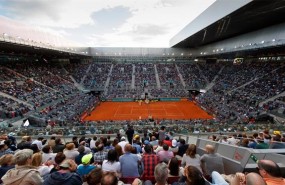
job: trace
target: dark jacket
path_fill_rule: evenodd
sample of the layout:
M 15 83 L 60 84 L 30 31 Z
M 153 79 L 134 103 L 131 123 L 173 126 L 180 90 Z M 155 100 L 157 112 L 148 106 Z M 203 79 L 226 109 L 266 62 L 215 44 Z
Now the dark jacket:
M 70 172 L 71 173 L 67 173 L 56 172 L 49 174 L 45 179 L 43 185 L 82 185 L 83 182 L 81 178 L 78 174 Z
M 53 153 L 63 152 L 63 151 L 65 147 L 66 146 L 62 144 L 58 144 L 54 146 L 53 149 Z

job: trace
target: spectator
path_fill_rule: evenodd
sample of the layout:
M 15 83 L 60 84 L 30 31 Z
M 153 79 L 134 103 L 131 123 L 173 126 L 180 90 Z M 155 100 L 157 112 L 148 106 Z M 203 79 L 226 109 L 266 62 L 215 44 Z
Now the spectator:
M 121 146 L 120 145 L 116 145 L 115 148 L 116 153 L 117 151 L 118 158 L 123 155 L 123 151 Z
M 43 184 L 44 185 L 82 185 L 83 182 L 82 181 L 81 177 L 76 173 L 75 172 L 77 168 L 77 167 L 76 163 L 73 160 L 69 159 L 64 160 L 59 166 L 59 171 L 49 174 L 46 178 Z
M 124 151 L 125 148 L 125 145 L 129 143 L 126 141 L 125 142 L 126 138 L 124 137 L 125 136 L 121 137 L 121 141 L 117 144 L 120 145 L 122 147 L 123 153 L 125 153 L 125 149 Z
M 87 154 L 83 156 L 81 160 L 82 160 L 82 164 L 80 164 L 77 168 L 77 173 L 82 177 L 83 177 L 89 173 L 91 171 L 96 168 L 95 166 L 90 164 L 92 157 L 92 153 L 88 154 Z
M 136 154 L 132 154 L 131 152 L 132 150 L 132 146 L 130 144 L 126 144 L 125 149 L 125 154 L 121 156 L 120 155 L 119 161 L 121 165 L 121 169 L 122 177 L 139 177 L 138 164 L 140 162 L 138 156 Z
M 90 173 L 85 176 L 83 181 L 84 181 L 83 185 L 100 185 L 103 174 L 103 172 L 101 168 L 96 168 L 94 169 L 90 172 Z
M 129 143 L 132 144 L 133 134 L 134 136 L 134 130 L 132 126 L 128 125 L 128 129 L 127 129 L 126 133 L 128 140 Z M 122 147 L 123 149 L 123 146 Z
M 165 130 L 165 126 L 161 126 L 161 127 L 158 133 L 159 137 L 159 141 L 161 141 L 165 140 L 166 131 Z
M 120 162 L 118 162 L 118 155 L 116 151 L 114 150 L 109 150 L 107 156 L 107 160 L 104 160 L 102 164 L 102 170 L 105 172 L 112 172 L 116 173 L 116 176 L 120 177 L 121 167 Z
M 0 141 L 0 157 L 4 156 L 2 155 L 10 154 L 14 154 L 14 151 L 13 151 L 9 148 L 7 143 L 9 143 L 9 141 L 7 140 L 4 140 Z
M 11 154 L 5 154 L 7 155 L 3 155 L 0 159 L 0 183 L 1 185 L 2 181 L 1 178 L 5 175 L 8 170 L 15 168 L 15 166 L 13 160 L 13 155 Z
M 49 174 L 51 170 L 54 166 L 50 164 L 53 164 L 48 162 L 50 161 L 45 162 L 45 164 L 42 163 L 42 154 L 40 153 L 34 153 L 32 157 L 32 160 L 31 165 L 35 167 L 36 167 L 36 168 L 39 172 L 41 176 L 42 177 L 43 177 L 48 174 Z
M 282 178 L 281 173 L 280 167 L 274 162 L 270 160 L 259 160 L 257 164 L 258 165 L 258 169 L 260 174 L 263 178 L 265 181 L 267 185 L 285 185 L 285 179 Z
M 178 151 L 178 144 L 176 139 L 173 139 L 171 142 L 171 146 L 169 150 L 171 150 L 175 155 Z
M 108 152 L 104 151 L 104 146 L 103 144 L 99 144 L 97 148 L 98 151 L 95 153 L 94 154 L 94 161 L 95 163 L 99 163 L 101 165 L 103 162 L 107 157 L 107 153 Z
M 3 183 L 7 185 L 21 184 L 26 185 L 24 184 L 35 185 L 40 185 L 43 183 L 43 179 L 41 178 L 40 174 L 34 167 L 30 166 L 31 164 L 32 159 L 33 151 L 29 149 L 24 149 L 18 151 L 14 154 L 13 159 L 15 163 L 17 166 L 13 169 L 9 170 L 2 178 Z
M 156 183 L 156 185 L 163 185 L 167 184 L 168 173 L 168 169 L 166 164 L 164 163 L 161 163 L 157 164 L 155 168 L 154 175 Z
M 77 148 L 79 147 L 78 138 L 79 137 L 75 136 L 72 138 L 72 142 L 74 143 L 76 149 Z
M 206 145 L 205 149 L 206 153 L 207 154 L 202 155 L 201 158 L 201 167 L 205 177 L 208 179 L 210 179 L 210 176 L 213 171 L 217 171 L 218 173 L 223 174 L 224 172 L 223 158 L 222 158 L 220 154 L 214 152 L 215 150 L 214 146 L 210 145 Z
M 33 144 L 31 145 L 36 144 L 39 150 L 42 150 L 43 145 L 42 142 L 44 138 L 43 137 L 39 137 L 39 138 L 31 143 Z
M 71 143 L 66 144 L 66 146 L 64 150 L 64 153 L 67 159 L 70 159 L 75 160 L 75 157 L 79 155 L 79 153 L 76 149 L 75 151 L 75 145 L 72 141 Z
M 118 179 L 114 173 L 108 173 L 104 174 L 104 175 L 101 180 L 101 185 L 118 185 Z
M 188 148 L 188 144 L 185 144 L 185 140 L 184 139 L 180 139 L 180 145 L 178 149 L 177 155 L 179 155 L 177 157 L 181 156 L 180 157 L 182 158 Z
M 169 146 L 167 144 L 163 144 L 163 150 L 158 152 L 157 154 L 159 158 L 160 162 L 163 162 L 161 161 L 168 163 L 169 160 L 173 157 L 174 157 L 174 155 L 172 151 L 169 151 Z
M 154 173 L 155 166 L 159 163 L 159 158 L 155 153 L 154 155 L 152 145 L 149 144 L 144 147 L 144 150 L 145 152 L 142 157 L 143 172 L 142 177 L 152 177 Z
M 184 171 L 183 167 L 180 168 L 178 160 L 176 157 L 174 157 L 170 159 L 168 164 L 169 174 L 168 176 L 182 176 L 182 175 Z
M 83 164 L 82 163 L 82 159 L 81 161 L 82 158 L 85 154 L 85 147 L 83 146 L 79 146 L 78 149 L 79 155 L 75 157 L 75 161 L 77 165 Z
M 206 181 L 203 176 L 200 170 L 193 166 L 187 166 L 189 167 L 185 167 L 185 169 L 184 174 L 186 178 L 186 183 L 184 184 L 191 185 L 206 185 Z
M 55 141 L 55 146 L 53 148 L 53 153 L 63 152 L 63 151 L 65 147 L 62 143 L 62 140 L 60 138 L 56 138 Z
M 92 151 L 95 147 L 95 142 L 97 141 L 97 137 L 95 136 L 93 136 L 93 138 L 90 142 L 90 148 Z
M 54 159 L 56 155 L 55 153 L 52 153 L 52 149 L 50 145 L 45 145 L 42 149 L 42 163 L 44 163 L 48 161 L 53 161 L 54 163 Z
M 52 173 L 58 171 L 60 167 L 59 168 L 59 164 L 61 164 L 66 158 L 66 157 L 63 152 L 58 152 L 55 157 L 55 160 L 54 167 L 55 168 L 51 169 L 50 173 Z
M 196 145 L 194 144 L 190 144 L 185 154 L 183 155 L 181 165 L 185 167 L 189 166 L 192 165 L 190 166 L 195 166 L 197 168 L 202 172 L 200 159 L 200 155 L 196 153 Z

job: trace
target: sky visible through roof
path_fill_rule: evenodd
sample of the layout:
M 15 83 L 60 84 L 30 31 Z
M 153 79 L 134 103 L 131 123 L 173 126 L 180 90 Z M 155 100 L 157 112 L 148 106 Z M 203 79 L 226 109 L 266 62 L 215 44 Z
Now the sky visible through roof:
M 216 0 L 0 0 L 0 17 L 7 18 L 16 21 L 25 26 L 25 30 L 39 29 L 44 32 L 60 36 L 85 46 L 94 47 L 169 47 L 169 40 L 207 8 Z M 4 24 L 1 20 L 0 24 Z

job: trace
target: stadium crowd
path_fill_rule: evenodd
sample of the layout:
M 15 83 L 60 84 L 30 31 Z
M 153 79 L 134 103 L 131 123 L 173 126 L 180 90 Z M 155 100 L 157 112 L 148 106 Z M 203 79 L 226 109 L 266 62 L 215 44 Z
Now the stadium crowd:
M 280 94 L 284 91 L 284 67 L 281 62 L 270 61 L 266 62 L 251 61 L 236 65 L 229 63 L 208 64 L 206 63 L 160 63 L 155 64 L 145 63 L 129 63 L 125 64 L 112 62 L 104 63 L 84 63 L 80 64 L 74 63 L 58 65 L 43 61 L 31 62 L 26 61 L 14 63 L 5 64 L 1 66 L 1 82 L 0 91 L 3 93 L 25 102 L 33 107 L 31 111 L 15 111 L 24 115 L 32 111 L 36 115 L 40 115 L 50 117 L 47 120 L 61 114 L 61 120 L 66 122 L 72 120 L 79 122 L 79 116 L 90 107 L 90 104 L 86 105 L 82 102 L 75 102 L 73 98 L 79 95 L 79 91 L 72 83 L 71 76 L 79 83 L 91 88 L 103 88 L 107 84 L 101 97 L 105 99 L 120 98 L 141 98 L 146 91 L 152 98 L 173 98 L 189 97 L 187 88 L 204 89 L 211 82 L 213 82 L 213 87 L 208 89 L 206 93 L 202 93 L 196 98 L 196 102 L 210 113 L 215 115 L 217 121 L 223 122 L 234 121 L 238 123 L 248 122 L 252 121 L 261 114 L 267 112 L 274 113 L 279 112 L 279 115 L 284 116 L 284 103 L 278 99 L 273 99 L 259 106 L 261 102 Z M 2 119 L 9 119 L 13 117 L 10 113 L 11 109 L 3 104 L 1 107 L 1 112 L 9 112 L 10 115 L 2 114 Z M 159 81 L 164 88 L 157 88 L 157 81 Z M 81 104 L 81 108 L 77 108 L 79 105 L 70 106 L 70 102 L 77 104 Z M 165 86 L 165 83 L 173 84 L 173 86 Z M 106 83 L 108 78 L 110 83 Z M 133 75 L 136 79 L 133 81 Z M 84 96 L 83 92 L 80 97 Z M 17 103 L 22 106 L 20 102 Z
M 167 132 L 164 126 L 152 132 L 145 132 L 142 137 L 137 134 L 131 125 L 128 125 L 124 136 L 118 133 L 116 137 L 111 139 L 110 136 L 86 138 L 84 135 L 80 138 L 74 136 L 70 142 L 63 143 L 63 138 L 52 136 L 48 140 L 41 137 L 34 139 L 30 136 L 23 136 L 21 141 L 17 143 L 15 138 L 10 135 L 2 135 L 0 143 L 0 173 L 1 183 L 5 185 L 25 185 L 29 184 L 36 185 L 67 185 L 71 184 L 76 185 L 107 184 L 111 185 L 124 184 L 144 184 L 148 185 L 153 184 L 159 184 L 216 185 L 238 185 L 242 184 L 251 185 L 258 183 L 258 185 L 284 185 L 285 181 L 282 177 L 280 167 L 274 162 L 270 160 L 259 160 L 257 163 L 259 173 L 253 172 L 245 174 L 241 171 L 235 174 L 226 174 L 225 169 L 225 165 L 221 155 L 215 152 L 215 145 L 205 145 L 204 154 L 200 156 L 197 152 L 197 148 L 195 144 L 191 143 L 187 144 L 184 139 L 180 139 Z M 233 145 L 239 145 L 243 147 L 250 147 L 258 149 L 266 149 L 265 144 L 270 142 L 277 146 L 278 143 L 275 138 L 283 139 L 284 138 L 280 132 L 274 132 L 272 136 L 267 130 L 251 135 L 252 141 L 248 143 L 248 146 L 244 145 L 245 136 L 240 137 L 236 135 L 229 136 L 228 138 L 223 137 L 219 138 L 212 136 L 209 139 L 222 143 Z M 251 143 L 255 141 L 258 143 L 255 146 Z M 277 148 L 282 148 L 279 144 Z M 283 149 L 285 145 L 282 143 Z

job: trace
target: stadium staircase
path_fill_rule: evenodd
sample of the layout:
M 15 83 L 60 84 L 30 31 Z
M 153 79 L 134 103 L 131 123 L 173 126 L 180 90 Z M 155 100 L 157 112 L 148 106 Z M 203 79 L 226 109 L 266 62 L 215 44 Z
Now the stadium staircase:
M 196 64 L 197 69 L 198 69 L 201 76 L 202 77 L 204 78 L 207 83 L 208 84 L 209 84 L 209 80 L 203 75 L 203 73 L 198 64 Z
M 217 79 L 222 72 L 225 66 L 223 66 L 218 73 L 210 83 L 206 85 L 205 90 L 207 91 L 211 89 L 215 84 L 216 79 Z
M 26 105 L 30 107 L 31 108 L 33 108 L 33 105 L 30 104 L 25 101 L 23 101 L 14 97 L 15 96 L 9 96 L 11 95 L 1 92 L 0 91 L 0 96 L 2 96 L 13 100 L 19 103 L 25 104 Z
M 83 86 L 76 82 L 76 81 L 71 74 L 70 76 L 69 74 L 70 79 L 73 81 L 74 85 L 78 90 L 83 91 L 85 90 Z
M 91 68 L 92 64 L 90 64 L 87 69 L 85 74 L 82 78 L 80 82 L 80 85 L 82 85 L 86 77 L 86 74 L 89 74 L 89 72 Z
M 109 83 L 110 85 L 110 80 L 112 72 L 114 65 L 113 63 L 110 68 L 110 70 L 106 81 L 104 87 L 104 95 L 107 95 L 108 91 Z
M 155 75 L 156 79 L 157 87 L 159 89 L 161 89 L 161 86 L 158 73 L 156 64 L 154 64 Z
M 181 74 L 177 65 L 176 63 L 175 66 L 176 69 L 181 82 L 181 83 L 185 89 L 186 85 L 185 82 Z
M 135 89 L 135 69 L 136 67 L 133 63 L 132 76 L 131 89 Z
M 264 106 L 262 105 L 270 101 L 274 101 L 276 99 L 280 97 L 285 96 L 285 92 L 283 92 L 275 96 L 269 98 L 259 103 L 259 106 Z

